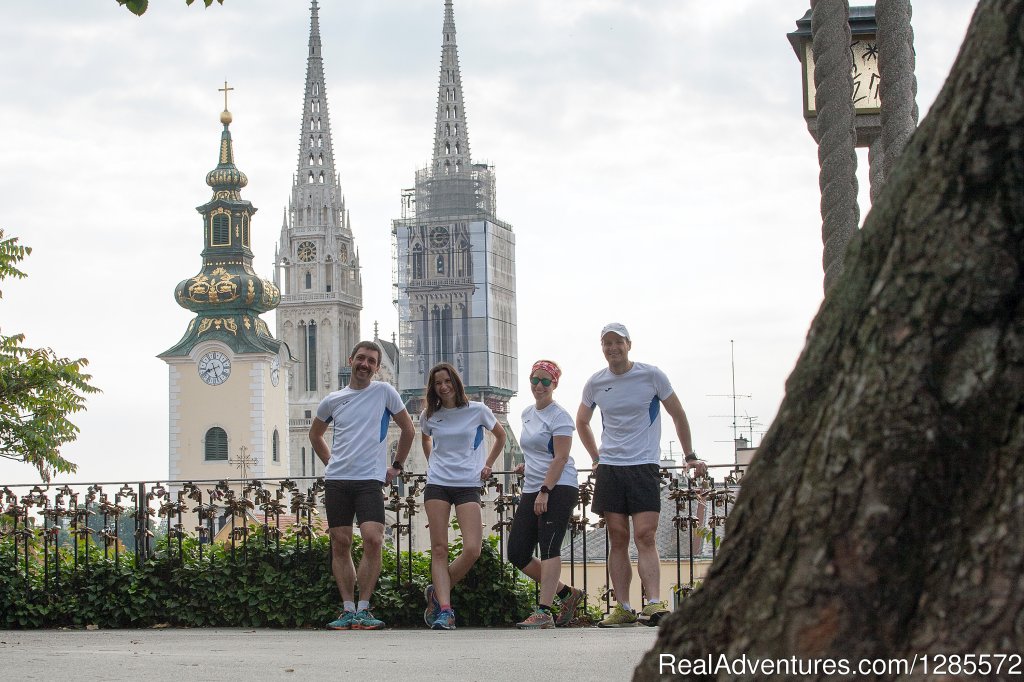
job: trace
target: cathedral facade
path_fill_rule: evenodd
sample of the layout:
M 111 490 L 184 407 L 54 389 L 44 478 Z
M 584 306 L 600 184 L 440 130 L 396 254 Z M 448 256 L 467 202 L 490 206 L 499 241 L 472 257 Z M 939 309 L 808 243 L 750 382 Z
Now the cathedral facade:
M 353 346 L 360 340 L 360 314 L 363 302 L 359 259 L 336 167 L 328 105 L 317 1 L 312 2 L 305 85 L 300 125 L 297 167 L 275 257 L 275 281 L 282 291 L 276 319 L 277 336 L 287 344 L 296 361 L 288 377 L 290 472 L 292 476 L 321 476 L 323 467 L 310 446 L 307 434 L 320 399 L 348 383 L 347 358 Z

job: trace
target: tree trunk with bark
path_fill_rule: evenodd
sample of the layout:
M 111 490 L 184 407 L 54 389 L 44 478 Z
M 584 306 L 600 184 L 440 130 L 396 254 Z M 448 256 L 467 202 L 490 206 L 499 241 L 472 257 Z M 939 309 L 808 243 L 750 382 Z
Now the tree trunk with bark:
M 887 659 L 928 654 L 1024 654 L 1024 0 L 981 0 L 956 63 L 931 113 L 912 137 L 863 228 L 850 245 L 844 274 L 822 305 L 786 390 L 785 400 L 744 481 L 720 552 L 706 583 L 665 620 L 657 640 L 636 670 L 636 680 L 669 675 L 662 653 L 691 661 L 723 654 L 729 659 Z M 673 679 L 715 679 L 715 675 L 680 675 L 676 667 Z M 790 679 L 827 679 L 820 669 L 817 675 L 793 674 Z M 733 679 L 721 670 L 716 679 Z

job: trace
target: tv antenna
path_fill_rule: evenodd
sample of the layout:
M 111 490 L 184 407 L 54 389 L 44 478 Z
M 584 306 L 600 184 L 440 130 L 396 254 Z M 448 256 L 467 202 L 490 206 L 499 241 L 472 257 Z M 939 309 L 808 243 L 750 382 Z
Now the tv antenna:
M 731 367 L 732 387 L 732 392 L 729 394 L 708 394 L 708 397 L 727 397 L 732 399 L 732 404 L 733 408 L 731 418 L 732 418 L 733 442 L 737 440 L 739 433 L 739 429 L 737 411 L 737 398 L 752 398 L 752 394 L 736 394 L 735 368 L 734 351 L 734 340 L 730 340 Z M 719 417 L 721 418 L 728 417 L 731 415 L 712 415 L 712 417 Z

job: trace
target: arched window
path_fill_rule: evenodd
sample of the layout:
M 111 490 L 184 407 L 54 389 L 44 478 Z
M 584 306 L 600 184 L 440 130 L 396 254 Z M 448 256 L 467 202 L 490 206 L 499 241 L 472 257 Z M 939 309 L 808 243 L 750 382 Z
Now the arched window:
M 272 462 L 280 462 L 280 453 L 279 432 L 275 427 L 272 437 Z
M 306 290 L 311 289 L 311 273 L 306 271 L 305 276 L 305 286 Z
M 228 441 L 226 432 L 221 427 L 212 427 L 206 433 L 204 440 L 204 452 L 206 461 L 228 461 Z
M 314 176 L 313 172 L 310 172 L 308 178 L 308 183 L 310 184 L 314 183 Z
M 323 144 L 323 142 L 322 137 L 321 137 L 317 139 L 317 148 L 322 148 Z
M 319 88 L 318 83 L 314 82 L 313 87 L 313 94 L 318 96 L 319 92 Z
M 318 165 L 322 166 L 323 164 L 323 153 L 319 154 L 317 162 L 318 162 Z
M 436 274 L 443 274 L 444 270 L 444 261 L 442 256 L 438 255 L 436 259 Z
M 413 279 L 422 279 L 424 275 L 424 255 L 422 246 L 420 244 L 416 244 L 413 249 Z
M 306 448 L 302 446 L 301 451 L 301 458 L 302 476 L 306 476 Z
M 321 184 L 325 183 L 324 182 L 324 173 L 322 172 L 321 171 L 318 178 L 318 182 Z
M 315 322 L 311 322 L 304 328 L 306 336 L 304 341 L 306 378 L 306 391 L 317 391 L 317 375 L 316 371 L 317 365 L 317 330 Z
M 228 245 L 230 242 L 230 231 L 229 218 L 224 212 L 213 216 L 211 222 L 211 245 Z
M 311 154 L 310 153 L 309 160 L 309 165 L 314 165 L 315 161 L 314 156 Z

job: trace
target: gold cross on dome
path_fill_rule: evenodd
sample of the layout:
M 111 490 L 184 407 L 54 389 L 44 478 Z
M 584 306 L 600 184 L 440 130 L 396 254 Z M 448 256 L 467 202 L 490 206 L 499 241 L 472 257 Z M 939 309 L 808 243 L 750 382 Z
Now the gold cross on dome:
M 224 93 L 224 100 L 225 102 L 224 106 L 224 110 L 227 111 L 228 109 L 228 92 L 233 90 L 236 88 L 230 87 L 225 79 L 223 88 L 217 90 Z

